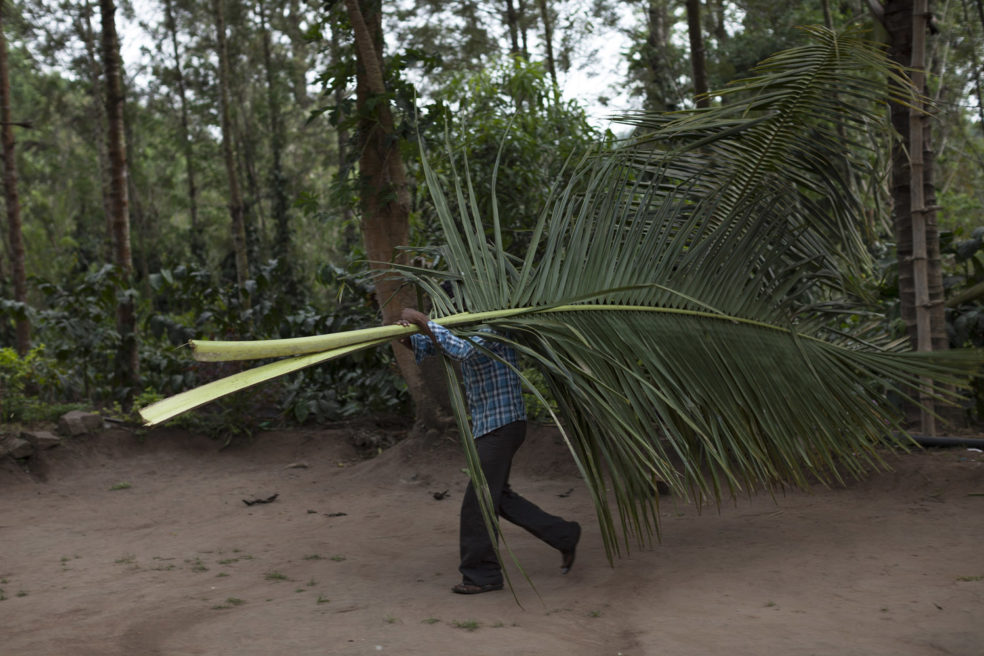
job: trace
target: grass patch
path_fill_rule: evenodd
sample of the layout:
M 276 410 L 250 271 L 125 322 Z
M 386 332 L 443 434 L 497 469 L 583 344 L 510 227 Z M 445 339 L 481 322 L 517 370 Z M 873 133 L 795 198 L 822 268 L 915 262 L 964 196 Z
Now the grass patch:
M 473 620 L 458 621 L 456 620 L 452 622 L 452 626 L 456 628 L 466 630 L 470 632 L 474 631 L 478 629 L 480 625 L 478 621 Z
M 319 594 L 317 598 L 316 603 L 319 604 L 329 603 L 330 599 L 323 596 L 323 595 Z
M 975 576 L 962 576 L 955 579 L 960 582 L 975 582 L 984 580 L 984 576 L 980 575 Z
M 421 623 L 428 624 L 435 624 L 441 621 L 437 618 L 430 617 L 432 618 L 427 618 L 421 621 Z
M 196 559 L 190 560 L 186 560 L 184 561 L 192 566 L 190 568 L 192 572 L 200 573 L 208 571 L 209 569 L 199 557 L 194 558 Z
M 341 562 L 346 560 L 346 556 L 342 555 L 332 555 L 330 559 L 335 562 Z
M 287 576 L 277 571 L 272 571 L 265 574 L 264 578 L 269 581 L 286 581 L 290 579 Z
M 113 485 L 108 489 L 111 491 L 115 491 L 129 489 L 133 486 L 131 483 L 123 481 L 124 482 L 119 482 Z
M 304 560 L 322 560 L 323 558 L 321 555 L 317 554 L 311 554 L 303 557 Z

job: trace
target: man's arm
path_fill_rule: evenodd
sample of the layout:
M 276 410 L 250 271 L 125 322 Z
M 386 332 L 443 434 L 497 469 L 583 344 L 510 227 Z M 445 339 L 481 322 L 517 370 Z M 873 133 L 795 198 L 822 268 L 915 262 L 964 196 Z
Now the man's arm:
M 415 325 L 420 329 L 421 333 L 429 337 L 433 343 L 437 351 L 441 352 L 441 347 L 436 337 L 428 324 L 428 317 L 421 312 L 412 308 L 404 308 L 401 313 L 401 318 L 397 323 L 403 326 Z M 412 350 L 412 345 L 410 341 L 410 335 L 400 339 L 400 343 Z
M 418 363 L 423 355 L 438 354 L 443 354 L 457 361 L 462 361 L 475 355 L 475 346 L 472 340 L 459 338 L 441 325 L 430 322 L 425 314 L 413 309 L 407 308 L 402 311 L 401 318 L 397 323 L 404 326 L 416 325 L 420 330 L 419 335 L 412 335 L 408 337 L 406 345 L 413 349 Z M 433 347 L 420 350 L 422 345 L 420 339 L 429 338 Z M 423 345 L 429 346 L 425 340 Z

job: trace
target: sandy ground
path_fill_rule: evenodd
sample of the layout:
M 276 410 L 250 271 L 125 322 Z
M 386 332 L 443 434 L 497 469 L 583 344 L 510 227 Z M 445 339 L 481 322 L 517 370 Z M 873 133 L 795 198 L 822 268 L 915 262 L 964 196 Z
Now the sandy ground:
M 364 461 L 350 443 L 352 425 L 266 434 L 224 449 L 210 439 L 165 429 L 139 437 L 123 429 L 75 439 L 50 451 L 27 473 L 8 458 L 0 468 L 0 656 L 292 655 L 361 654 L 436 655 L 744 655 L 899 656 L 984 655 L 984 456 L 961 447 L 887 458 L 894 469 L 841 488 L 747 498 L 701 514 L 680 500 L 663 504 L 663 542 L 607 565 L 589 498 L 551 429 L 535 429 L 514 466 L 513 487 L 552 512 L 580 520 L 585 530 L 574 571 L 561 577 L 558 554 L 510 525 L 504 535 L 536 586 L 536 593 L 513 569 L 518 601 L 507 591 L 467 597 L 450 594 L 456 575 L 457 513 L 465 483 L 460 453 L 454 444 L 426 448 L 409 441 Z M 275 495 L 274 502 L 247 506 L 243 501 Z

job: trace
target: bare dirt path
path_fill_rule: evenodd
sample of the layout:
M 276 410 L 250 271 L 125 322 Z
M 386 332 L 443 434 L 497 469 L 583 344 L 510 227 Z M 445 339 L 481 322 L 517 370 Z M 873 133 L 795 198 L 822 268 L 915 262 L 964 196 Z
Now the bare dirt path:
M 693 506 L 671 500 L 663 505 L 663 543 L 607 565 L 588 496 L 551 429 L 534 429 L 514 468 L 513 486 L 551 511 L 579 520 L 586 529 L 574 571 L 561 577 L 558 554 L 511 526 L 504 535 L 536 585 L 536 592 L 513 570 L 520 606 L 507 591 L 463 598 L 448 591 L 456 581 L 457 511 L 466 480 L 455 445 L 429 450 L 405 442 L 371 460 L 361 460 L 348 439 L 351 427 L 260 434 L 249 443 L 221 450 L 209 439 L 165 429 L 140 438 L 120 429 L 77 439 L 46 453 L 43 465 L 30 475 L 8 460 L 0 469 L 0 656 L 317 655 L 328 654 L 610 656 L 666 655 L 981 656 L 984 648 L 984 456 L 962 448 L 888 457 L 894 469 L 841 488 L 747 498 L 698 515 Z M 248 506 L 242 501 L 275 495 L 273 502 Z

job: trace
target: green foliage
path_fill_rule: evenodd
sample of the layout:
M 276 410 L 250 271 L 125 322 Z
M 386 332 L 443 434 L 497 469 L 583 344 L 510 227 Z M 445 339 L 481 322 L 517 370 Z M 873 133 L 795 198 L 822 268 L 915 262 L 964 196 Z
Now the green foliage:
M 98 403 L 122 402 L 128 391 L 117 387 L 114 378 L 114 359 L 118 348 L 119 336 L 115 324 L 115 314 L 123 279 L 118 268 L 112 265 L 106 265 L 99 269 L 87 272 L 62 284 L 36 280 L 36 287 L 45 296 L 45 304 L 32 322 L 37 341 L 46 344 L 46 353 L 54 359 L 59 371 L 60 386 L 68 400 L 88 399 Z
M 327 312 L 282 291 L 281 263 L 272 260 L 257 267 L 258 273 L 247 283 L 252 303 L 244 304 L 235 285 L 218 283 L 208 271 L 183 266 L 150 275 L 151 296 L 140 305 L 140 334 L 141 389 L 137 395 L 138 407 L 240 370 L 239 364 L 191 362 L 186 344 L 191 338 L 236 339 L 287 338 L 378 324 L 370 279 L 326 264 L 318 276 L 319 285 L 331 302 Z M 37 348 L 21 360 L 11 348 L 0 349 L 0 395 L 4 421 L 31 421 L 49 413 L 61 402 L 86 401 L 110 408 L 120 406 L 122 392 L 114 379 L 113 364 L 119 338 L 114 324 L 120 278 L 117 268 L 108 265 L 60 284 L 36 280 L 36 287 L 45 294 L 45 306 L 37 312 L 30 311 Z M 394 412 L 404 409 L 408 401 L 405 384 L 397 373 L 389 350 L 378 350 L 287 377 L 280 384 L 237 395 L 181 421 L 196 429 L 215 436 L 248 435 L 259 427 L 278 422 L 330 421 L 373 412 Z M 5 300 L 0 306 L 0 325 L 7 325 L 26 308 Z
M 46 358 L 44 345 L 32 348 L 22 359 L 13 348 L 0 348 L 0 423 L 28 423 L 54 419 L 62 412 L 75 407 L 57 403 L 60 387 L 58 375 L 50 359 Z
M 480 215 L 490 218 L 494 210 L 499 213 L 505 238 L 504 247 L 512 253 L 522 253 L 529 241 L 532 228 L 553 186 L 562 183 L 570 171 L 570 160 L 580 158 L 591 148 L 603 148 L 610 135 L 603 135 L 590 125 L 584 111 L 576 102 L 563 100 L 551 83 L 542 65 L 510 56 L 480 70 L 459 72 L 436 94 L 434 102 L 428 106 L 419 126 L 423 143 L 450 143 L 452 150 L 429 152 L 428 159 L 439 179 L 449 181 L 456 170 L 467 170 L 479 193 L 477 198 Z M 417 203 L 417 243 L 439 242 L 439 226 L 434 205 L 427 199 Z M 423 172 L 418 166 L 415 171 L 419 181 L 423 182 Z M 493 194 L 497 192 L 497 206 L 493 208 Z
M 332 294 L 333 308 L 327 312 L 285 296 L 277 285 L 280 263 L 273 261 L 259 267 L 259 274 L 247 284 L 252 293 L 252 305 L 244 307 L 234 286 L 216 286 L 206 272 L 185 267 L 162 271 L 151 278 L 159 311 L 151 314 L 147 322 L 150 334 L 162 343 L 143 352 L 145 386 L 159 394 L 170 395 L 242 370 L 238 363 L 193 363 L 184 345 L 191 339 L 279 339 L 346 330 L 378 323 L 370 279 L 326 264 L 318 274 L 318 283 Z M 198 412 L 196 422 L 210 417 L 217 430 L 246 432 L 277 417 L 293 422 L 328 421 L 374 412 L 396 411 L 407 406 L 406 386 L 396 372 L 390 351 L 378 350 L 342 362 L 332 363 L 288 376 L 277 384 L 228 398 L 219 405 Z

